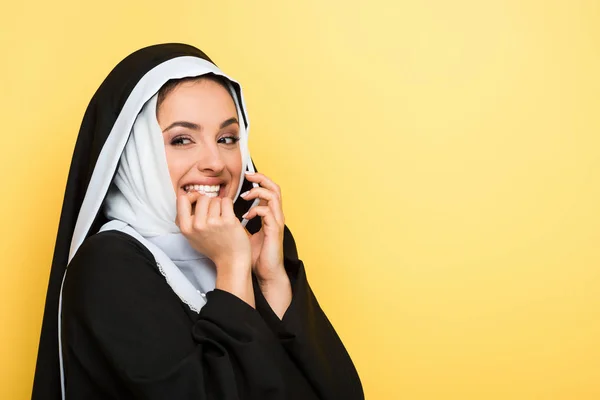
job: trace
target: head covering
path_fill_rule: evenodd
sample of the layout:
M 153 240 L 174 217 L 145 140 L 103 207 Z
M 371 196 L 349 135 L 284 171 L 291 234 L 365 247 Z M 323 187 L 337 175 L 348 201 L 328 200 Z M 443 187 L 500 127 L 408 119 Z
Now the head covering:
M 195 47 L 183 44 L 171 43 L 147 47 L 130 54 L 114 68 L 95 93 L 85 113 L 76 143 L 69 172 L 50 275 L 34 380 L 32 399 L 61 399 L 58 339 L 58 314 L 61 283 L 68 263 L 84 240 L 108 221 L 100 210 L 116 172 L 119 161 L 137 117 L 143 107 L 168 80 L 201 75 L 209 73 L 225 76 L 231 83 L 241 116 L 240 121 L 246 133 L 249 127 L 240 85 L 223 74 L 205 54 Z M 233 206 L 237 216 L 243 215 L 252 205 L 239 197 Z M 250 170 L 254 169 L 246 144 L 242 143 L 244 165 Z M 247 228 L 252 234 L 260 228 L 260 221 L 256 219 L 248 223 Z M 250 189 L 253 185 L 244 179 L 237 192 Z M 242 140 L 247 141 L 247 135 Z
M 116 219 L 127 223 L 143 236 L 147 237 L 180 232 L 175 223 L 176 213 L 176 195 L 173 189 L 168 169 L 162 133 L 156 118 L 157 93 L 144 106 L 137 117 L 130 136 L 121 156 L 118 169 L 104 203 L 105 214 L 110 221 Z

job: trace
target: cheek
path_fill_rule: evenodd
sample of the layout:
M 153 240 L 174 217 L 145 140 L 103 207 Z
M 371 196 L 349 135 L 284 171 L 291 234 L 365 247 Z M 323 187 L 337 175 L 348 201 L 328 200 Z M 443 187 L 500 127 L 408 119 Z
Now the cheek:
M 186 171 L 186 164 L 184 158 L 177 155 L 167 147 L 165 150 L 166 154 L 167 164 L 170 176 L 175 192 L 177 192 L 179 185 L 178 183 L 185 173 Z
M 234 187 L 237 189 L 238 184 L 239 186 L 240 177 L 242 170 L 241 152 L 239 149 L 235 151 L 226 152 L 228 153 L 224 157 L 226 167 L 229 172 Z
M 228 152 L 224 158 L 228 169 L 232 175 L 232 179 L 233 178 L 238 180 L 241 173 L 242 167 L 241 155 L 241 151 L 239 149 L 235 151 Z

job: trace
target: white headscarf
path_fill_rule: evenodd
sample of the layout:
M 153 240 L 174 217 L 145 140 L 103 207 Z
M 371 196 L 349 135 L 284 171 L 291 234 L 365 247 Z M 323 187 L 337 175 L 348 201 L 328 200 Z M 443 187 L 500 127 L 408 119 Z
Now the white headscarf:
M 170 178 L 161 129 L 157 122 L 156 115 L 157 93 L 151 99 L 146 102 L 136 119 L 126 145 L 121 156 L 118 169 L 104 203 L 104 212 L 109 220 L 116 219 L 127 223 L 143 236 L 147 238 L 171 234 L 176 234 L 180 232 L 175 223 L 176 211 L 176 196 Z
M 139 234 L 162 250 L 180 270 L 187 279 L 202 295 L 215 288 L 216 272 L 214 263 L 207 257 L 192 248 L 175 223 L 176 213 L 176 197 L 169 174 L 162 132 L 156 117 L 157 93 L 145 103 L 134 124 L 129 138 L 121 156 L 118 169 L 104 203 L 104 212 L 108 219 L 125 222 Z M 243 178 L 243 171 L 236 197 L 240 191 Z M 240 141 L 240 145 L 246 145 L 247 141 Z

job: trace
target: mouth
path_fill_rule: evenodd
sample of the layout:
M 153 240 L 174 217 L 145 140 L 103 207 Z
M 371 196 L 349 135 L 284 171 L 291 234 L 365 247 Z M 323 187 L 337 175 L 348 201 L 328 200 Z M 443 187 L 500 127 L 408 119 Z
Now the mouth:
M 207 185 L 191 184 L 183 186 L 183 189 L 186 193 L 197 192 L 204 196 L 211 197 L 223 197 L 225 193 L 225 189 L 226 185 L 222 184 L 214 185 Z

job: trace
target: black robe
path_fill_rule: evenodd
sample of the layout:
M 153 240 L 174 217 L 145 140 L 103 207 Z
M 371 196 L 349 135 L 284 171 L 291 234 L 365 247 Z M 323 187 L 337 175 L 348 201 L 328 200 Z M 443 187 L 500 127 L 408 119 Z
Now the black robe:
M 207 293 L 207 302 L 198 315 L 181 302 L 162 276 L 151 253 L 134 238 L 122 232 L 106 231 L 87 238 L 70 264 L 63 291 L 63 338 L 67 399 L 219 399 L 228 400 L 257 399 L 348 400 L 364 398 L 358 375 L 342 343 L 320 307 L 307 282 L 303 263 L 292 256 L 285 259 L 286 269 L 292 283 L 293 296 L 292 301 L 282 320 L 275 315 L 255 284 L 256 310 L 229 292 L 217 289 Z M 294 247 L 287 255 L 296 253 L 293 239 L 286 231 L 286 247 Z
M 153 255 L 139 242 L 125 233 L 115 231 L 96 233 L 107 220 L 99 209 L 71 263 L 64 283 L 62 319 L 63 352 L 67 399 L 125 399 L 132 398 L 167 399 L 363 399 L 361 384 L 355 369 L 340 340 L 318 304 L 309 286 L 291 234 L 286 226 L 284 238 L 285 267 L 292 283 L 293 300 L 282 321 L 272 311 L 255 284 L 256 310 L 228 292 L 215 290 L 207 294 L 207 302 L 199 314 L 195 314 L 180 301 L 158 270 Z M 69 257 L 69 250 L 81 209 L 100 155 L 127 100 L 149 71 L 165 62 L 180 57 L 195 57 L 213 63 L 203 52 L 189 45 L 172 43 L 152 46 L 134 52 L 119 63 L 106 78 L 94 95 L 85 113 L 75 147 L 68 177 L 50 275 L 32 394 L 34 400 L 57 400 L 61 398 L 58 328 L 59 296 Z M 234 204 L 234 210 L 239 219 L 247 211 L 251 203 L 239 198 Z M 254 218 L 246 227 L 251 234 L 260 230 L 260 218 Z M 242 192 L 251 189 L 253 184 L 243 179 Z M 232 81 L 235 92 L 240 96 L 240 87 Z

